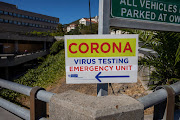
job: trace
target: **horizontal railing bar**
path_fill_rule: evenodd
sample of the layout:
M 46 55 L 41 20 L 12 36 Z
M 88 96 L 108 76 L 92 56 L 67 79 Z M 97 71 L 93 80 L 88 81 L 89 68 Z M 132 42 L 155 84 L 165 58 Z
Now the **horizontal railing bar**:
M 25 95 L 30 96 L 30 92 L 32 89 L 32 87 L 27 86 L 23 85 L 13 82 L 6 80 L 0 79 L 0 87 L 12 90 Z M 45 102 L 49 102 L 51 98 L 54 94 L 54 93 L 49 92 L 42 90 L 40 90 L 37 94 L 37 99 L 38 99 Z
M 144 106 L 144 109 L 146 109 L 157 104 L 162 102 L 166 100 L 167 96 L 167 94 L 166 90 L 162 89 L 158 90 L 152 93 L 138 99 L 137 100 L 141 102 Z M 175 83 L 171 85 L 170 85 L 173 89 L 174 90 L 176 95 L 179 95 L 180 93 L 180 81 L 176 83 Z
M 54 93 L 48 92 L 44 90 L 39 90 L 41 91 L 38 91 L 37 95 L 37 99 L 42 100 L 40 101 L 48 102 L 49 103 L 52 96 L 56 94 Z
M 167 96 L 167 94 L 165 90 L 163 89 L 159 89 L 161 90 L 156 91 L 145 96 L 138 99 L 138 101 L 139 101 L 144 105 L 144 109 L 146 109 L 163 101 L 166 100 Z
M 9 111 L 22 118 L 26 120 L 30 120 L 30 111 L 24 108 L 10 102 L 4 99 L 0 98 L 0 107 L 1 107 Z
M 13 82 L 6 80 L 0 79 L 0 86 L 4 88 L 12 90 L 25 95 L 29 96 L 30 94 L 30 92 L 32 88 L 28 86 L 23 85 Z
M 47 118 L 41 118 L 38 120 L 50 120 Z

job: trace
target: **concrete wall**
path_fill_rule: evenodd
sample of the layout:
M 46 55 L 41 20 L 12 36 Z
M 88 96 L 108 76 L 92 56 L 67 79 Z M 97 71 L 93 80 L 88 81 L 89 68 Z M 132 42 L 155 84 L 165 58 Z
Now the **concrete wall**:
M 13 56 L 8 58 L 8 56 L 5 60 L 5 58 L 1 59 L 0 57 L 0 67 L 9 67 L 14 66 L 27 62 L 38 58 L 39 57 L 45 56 L 45 55 L 49 54 L 49 50 L 45 50 L 47 51 L 36 52 L 38 53 L 31 53 L 22 55 L 18 55 L 15 57 Z
M 0 32 L 0 40 L 11 40 L 15 41 L 13 40 L 22 41 L 42 41 L 53 42 L 54 40 L 55 39 L 51 36 L 47 37 L 49 36 L 43 37 L 42 37 L 38 36 L 40 37 L 36 36 L 24 35 L 20 35 L 15 33 L 9 32 Z
M 2 44 L 3 46 L 3 53 L 14 53 L 15 51 L 15 45 L 12 43 L 4 43 Z
M 26 49 L 28 53 L 29 52 L 34 52 L 39 50 L 43 50 L 44 44 L 45 43 L 37 44 L 27 44 L 29 43 L 25 44 L 19 43 L 18 46 L 18 53 L 24 53 Z M 15 44 L 13 43 L 5 43 L 1 44 L 3 45 L 3 53 L 15 53 Z
M 126 95 L 114 96 L 105 96 L 101 97 L 91 96 L 80 93 L 73 91 L 69 91 L 64 93 L 55 95 L 52 98 L 49 105 L 50 105 L 50 114 L 49 119 L 52 120 L 143 120 L 144 113 L 144 106 L 140 103 L 134 99 Z
M 149 91 L 149 87 L 148 86 L 153 84 L 150 80 L 150 76 L 151 72 L 155 69 L 151 66 L 140 66 L 139 64 L 138 69 L 138 78 L 141 82 L 143 86 L 147 91 L 148 89 L 148 93 L 151 93 L 153 91 Z M 146 57 L 146 55 L 141 53 L 139 53 L 138 56 L 139 58 L 137 59 L 140 59 Z
M 43 43 L 41 44 L 18 44 L 18 51 L 21 53 L 25 52 L 26 49 L 27 51 L 28 52 L 34 52 L 39 50 L 43 50 Z

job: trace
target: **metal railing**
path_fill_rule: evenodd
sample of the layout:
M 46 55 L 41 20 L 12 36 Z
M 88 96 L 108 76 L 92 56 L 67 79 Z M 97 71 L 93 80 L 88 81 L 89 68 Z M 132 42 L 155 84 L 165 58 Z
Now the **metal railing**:
M 173 120 L 174 118 L 175 96 L 180 94 L 180 81 L 178 82 L 168 86 L 161 86 L 156 88 L 156 89 L 157 90 L 152 93 L 138 99 L 136 99 L 144 105 L 144 109 L 146 109 L 152 106 L 154 106 L 154 110 L 153 119 L 156 120 L 160 120 L 166 117 L 166 120 Z
M 137 100 L 143 104 L 145 109 L 149 108 L 149 107 L 157 105 L 163 102 L 167 99 L 168 95 L 167 91 L 164 89 L 160 89 L 152 93 L 138 99 Z M 30 112 L 30 110 L 24 108 L 10 102 L 1 98 L 0 99 L 0 107 L 2 107 L 7 110 L 11 112 L 24 119 L 29 120 L 31 119 Z M 34 88 L 30 87 L 16 83 L 1 79 L 0 80 L 0 87 L 12 90 L 28 96 L 30 96 L 33 89 Z M 55 94 L 54 93 L 48 92 L 44 90 L 39 90 L 36 94 L 36 98 L 41 101 L 48 102 L 46 103 L 50 102 L 51 97 Z M 180 81 L 176 83 L 169 86 L 173 89 L 173 90 L 176 96 L 180 94 Z M 38 119 L 46 119 L 42 117 Z
M 165 89 L 161 89 L 159 90 L 158 90 L 152 93 L 138 99 L 138 101 L 139 101 L 144 105 L 144 109 L 146 109 L 157 104 L 162 102 L 166 100 L 167 96 L 167 93 Z M 176 83 L 175 83 L 171 85 L 170 85 L 173 89 L 176 95 L 179 95 L 180 93 L 180 81 Z
M 1 107 L 11 112 L 24 119 L 29 120 L 31 119 L 30 112 L 30 110 L 24 108 L 10 102 L 4 99 L 0 98 L 0 107 Z M 30 96 L 31 92 L 33 89 L 34 88 L 30 87 L 16 83 L 6 80 L 0 79 L 0 87 L 12 90 L 25 95 Z M 36 94 L 36 98 L 41 101 L 48 102 L 49 102 L 51 98 L 54 94 L 55 93 L 48 92 L 44 90 L 38 90 Z M 41 119 L 46 119 L 44 118 L 38 118 Z

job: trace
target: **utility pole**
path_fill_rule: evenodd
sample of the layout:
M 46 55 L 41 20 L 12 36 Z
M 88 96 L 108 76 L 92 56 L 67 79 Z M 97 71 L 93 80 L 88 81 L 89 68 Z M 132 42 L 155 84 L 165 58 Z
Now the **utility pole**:
M 89 1 L 89 10 L 90 22 L 91 33 L 92 33 L 92 29 L 91 16 L 91 7 L 90 0 Z

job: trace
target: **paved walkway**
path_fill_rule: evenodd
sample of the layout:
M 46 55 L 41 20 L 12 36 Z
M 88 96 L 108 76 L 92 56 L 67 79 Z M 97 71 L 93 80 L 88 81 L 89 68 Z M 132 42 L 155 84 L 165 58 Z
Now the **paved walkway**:
M 153 120 L 153 115 L 152 114 L 150 115 L 144 115 L 144 120 Z
M 7 111 L 0 107 L 0 120 L 22 120 L 22 119 Z

